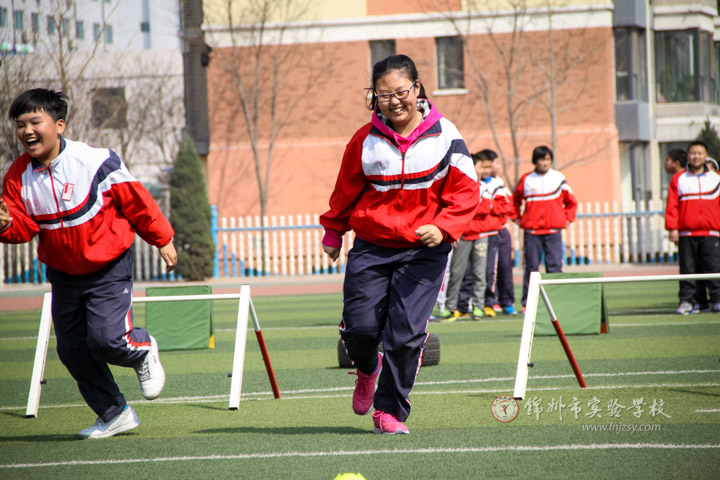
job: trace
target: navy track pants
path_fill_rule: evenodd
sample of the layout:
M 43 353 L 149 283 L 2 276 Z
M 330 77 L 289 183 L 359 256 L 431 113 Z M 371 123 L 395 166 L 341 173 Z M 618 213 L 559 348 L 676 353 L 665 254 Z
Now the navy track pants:
M 360 371 L 370 375 L 377 367 L 377 354 L 379 342 L 383 341 L 384 357 L 374 401 L 375 409 L 394 415 L 399 421 L 406 421 L 412 407 L 408 398 L 420 368 L 421 353 L 428 336 L 427 323 L 442 283 L 451 245 L 444 243 L 434 248 L 424 247 L 405 249 L 381 247 L 356 238 L 353 247 L 349 252 L 343 290 L 344 294 L 343 320 L 340 326 L 340 333 L 349 356 Z
M 77 383 L 81 394 L 92 410 L 106 423 L 121 413 L 126 405 L 126 401 L 119 389 L 107 364 L 129 367 L 137 367 L 150 350 L 150 337 L 145 329 L 133 328 L 131 307 L 133 274 L 133 255 L 131 247 L 110 264 L 98 272 L 86 275 L 72 275 L 47 267 L 47 275 L 52 287 L 52 315 L 59 357 Z

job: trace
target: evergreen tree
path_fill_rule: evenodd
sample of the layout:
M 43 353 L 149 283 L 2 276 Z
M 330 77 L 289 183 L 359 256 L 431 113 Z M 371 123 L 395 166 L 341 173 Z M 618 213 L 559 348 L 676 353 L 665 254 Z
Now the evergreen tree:
M 720 138 L 717 129 L 711 123 L 709 119 L 706 119 L 703 129 L 699 133 L 696 139 L 706 144 L 708 148 L 708 156 L 716 160 L 720 161 Z
M 170 221 L 175 231 L 174 243 L 178 253 L 177 272 L 187 280 L 203 280 L 212 276 L 215 246 L 211 234 L 211 211 L 204 177 L 199 157 L 190 138 L 186 136 L 181 143 L 172 171 L 170 181 L 171 204 Z

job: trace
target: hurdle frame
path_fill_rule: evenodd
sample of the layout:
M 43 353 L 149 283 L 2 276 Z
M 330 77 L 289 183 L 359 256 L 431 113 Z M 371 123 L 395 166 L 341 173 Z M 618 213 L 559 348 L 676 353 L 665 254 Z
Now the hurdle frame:
M 281 398 L 278 386 L 255 309 L 251 297 L 249 285 L 241 285 L 240 293 L 228 294 L 211 294 L 145 297 L 132 297 L 132 304 L 143 303 L 177 301 L 189 301 L 238 299 L 238 309 L 234 353 L 232 370 L 230 374 L 232 378 L 229 405 L 229 410 L 238 410 L 240 400 L 247 338 L 248 318 L 252 318 L 254 329 L 275 399 Z M 44 298 L 38 335 L 25 418 L 35 418 L 38 414 L 42 385 L 46 383 L 44 376 L 51 326 L 51 311 L 52 293 L 45 293 Z
M 658 275 L 614 277 L 597 277 L 554 279 L 542 279 L 540 272 L 531 272 L 529 282 L 527 299 L 517 365 L 513 397 L 517 400 L 521 400 L 525 398 L 530 367 L 535 365 L 531 362 L 532 346 L 537 310 L 539 299 L 542 298 L 548 311 L 557 334 L 581 388 L 587 388 L 584 379 L 560 326 L 559 319 L 556 317 L 550 301 L 542 287 L 546 285 L 593 284 L 644 282 L 661 281 L 706 280 L 720 279 L 720 273 Z

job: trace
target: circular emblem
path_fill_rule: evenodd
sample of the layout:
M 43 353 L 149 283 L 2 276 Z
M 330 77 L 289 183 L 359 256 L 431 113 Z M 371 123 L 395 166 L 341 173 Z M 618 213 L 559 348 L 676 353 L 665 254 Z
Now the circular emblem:
M 500 395 L 494 399 L 491 405 L 491 411 L 494 418 L 501 422 L 509 422 L 515 419 L 519 411 L 519 407 L 517 402 L 513 397 L 506 395 Z

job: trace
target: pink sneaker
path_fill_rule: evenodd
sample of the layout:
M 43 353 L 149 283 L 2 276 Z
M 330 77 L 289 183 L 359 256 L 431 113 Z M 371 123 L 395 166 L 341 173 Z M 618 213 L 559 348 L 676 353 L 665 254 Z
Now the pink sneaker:
M 394 416 L 388 413 L 380 411 L 376 411 L 373 413 L 374 433 L 391 434 L 409 434 L 409 430 L 407 426 L 401 422 Z
M 357 376 L 352 405 L 354 412 L 358 415 L 365 415 L 371 412 L 373 408 L 374 395 L 376 387 L 376 380 L 380 372 L 382 364 L 382 353 L 378 353 L 378 365 L 374 373 L 370 375 L 365 374 L 357 369 L 356 372 L 348 372 L 348 374 Z

